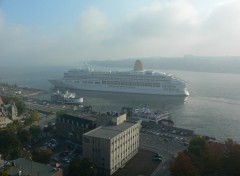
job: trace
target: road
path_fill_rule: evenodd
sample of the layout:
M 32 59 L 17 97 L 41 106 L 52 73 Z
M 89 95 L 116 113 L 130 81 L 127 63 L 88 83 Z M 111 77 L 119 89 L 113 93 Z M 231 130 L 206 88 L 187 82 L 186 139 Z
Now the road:
M 56 119 L 56 115 L 54 114 L 52 115 L 48 115 L 42 118 L 40 118 L 42 119 L 37 122 L 39 126 L 43 129 L 45 127 L 49 125 L 47 124 L 51 124 L 55 123 Z
M 49 105 L 43 105 L 37 104 L 33 102 L 25 102 L 25 103 L 27 106 L 27 108 L 36 110 L 42 112 L 50 113 L 51 112 L 56 112 L 60 111 L 64 109 L 62 105 L 51 105 L 53 104 Z
M 179 141 L 174 138 L 173 139 L 169 139 L 167 141 L 163 139 L 166 139 L 158 135 L 142 133 L 141 131 L 140 136 L 140 147 L 146 149 L 153 151 L 162 155 L 163 156 L 163 160 L 159 166 L 152 174 L 152 176 L 167 176 L 169 167 L 172 160 L 172 157 L 176 155 L 177 153 L 186 149 L 186 145 L 185 147 L 182 142 Z

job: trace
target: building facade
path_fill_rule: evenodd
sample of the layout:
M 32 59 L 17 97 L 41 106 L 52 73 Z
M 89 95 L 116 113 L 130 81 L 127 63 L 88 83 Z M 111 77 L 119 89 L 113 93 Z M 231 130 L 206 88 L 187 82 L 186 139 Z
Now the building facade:
M 104 126 L 99 127 L 93 130 L 88 132 L 83 135 L 83 156 L 93 162 L 97 170 L 98 174 L 105 175 L 111 175 L 115 172 L 120 168 L 124 166 L 126 162 L 130 160 L 138 152 L 139 144 L 139 138 L 140 122 L 132 122 L 126 121 L 126 114 L 120 116 L 113 119 L 112 121 L 112 125 Z
M 5 117 L 1 111 L 0 114 L 0 129 L 3 128 L 7 127 L 8 124 L 13 122 L 13 121 Z
M 15 102 L 10 103 L 8 104 L 4 104 L 4 103 L 1 97 L 0 98 L 0 111 L 2 115 L 3 116 L 7 118 L 10 118 L 12 120 L 17 120 L 18 112 L 17 108 L 15 104 Z
M 82 115 L 70 114 L 64 114 L 57 117 L 55 125 L 56 125 L 57 134 L 59 135 L 70 139 L 81 143 L 82 141 L 82 135 L 87 132 L 95 128 L 96 128 L 96 118 L 93 117 L 88 115 L 80 114 Z

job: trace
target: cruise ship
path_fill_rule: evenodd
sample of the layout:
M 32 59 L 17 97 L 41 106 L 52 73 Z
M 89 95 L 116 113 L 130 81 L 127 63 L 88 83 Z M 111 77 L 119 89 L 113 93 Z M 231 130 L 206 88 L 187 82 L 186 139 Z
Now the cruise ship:
M 179 95 L 188 96 L 189 94 L 186 82 L 172 75 L 156 71 L 144 70 L 142 62 L 136 59 L 133 70 L 127 71 L 94 71 L 91 66 L 87 65 L 83 68 L 76 69 L 72 69 L 65 73 L 62 79 L 56 80 L 48 80 L 56 87 L 61 88 L 82 90 L 101 91 L 110 92 L 133 93 L 143 94 L 166 95 Z

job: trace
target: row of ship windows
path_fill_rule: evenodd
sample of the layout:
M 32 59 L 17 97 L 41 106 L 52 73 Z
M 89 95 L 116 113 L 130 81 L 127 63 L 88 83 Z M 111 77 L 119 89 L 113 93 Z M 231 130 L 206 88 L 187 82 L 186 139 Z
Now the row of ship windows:
M 102 81 L 102 84 L 115 85 L 124 85 L 139 86 L 144 86 L 151 87 L 149 86 L 154 87 L 160 87 L 160 84 L 158 83 L 148 83 L 134 82 L 125 82 L 111 81 Z
M 149 83 L 133 82 L 126 82 L 110 81 L 102 81 L 102 84 L 115 85 L 124 85 L 139 86 L 155 87 L 159 87 L 161 86 L 160 83 Z M 88 84 L 101 84 L 100 82 L 88 81 L 81 81 L 83 82 L 81 83 Z M 168 89 L 170 88 L 175 89 L 176 87 L 177 86 L 171 85 L 165 86 L 167 85 L 162 85 L 163 88 L 168 88 Z M 79 81 L 75 81 L 76 84 L 80 84 L 81 82 Z
M 160 81 L 164 80 L 168 80 L 172 78 L 157 76 L 147 76 L 141 75 L 141 77 L 139 76 L 132 76 L 128 75 L 119 77 L 114 76 L 116 75 L 113 76 L 115 77 L 106 75 L 100 76 L 96 76 L 96 75 L 89 77 L 89 75 L 83 76 L 85 75 L 78 76 L 70 75 L 66 75 L 63 77 L 67 78 L 78 79 L 89 79 L 87 80 L 92 79 L 114 79 L 112 80 L 121 79 L 127 79 L 144 80 L 162 80 Z

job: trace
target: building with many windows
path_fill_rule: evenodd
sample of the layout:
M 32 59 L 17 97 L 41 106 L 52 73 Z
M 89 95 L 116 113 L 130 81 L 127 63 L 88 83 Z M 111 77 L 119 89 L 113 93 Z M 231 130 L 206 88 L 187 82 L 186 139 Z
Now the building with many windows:
M 55 124 L 58 135 L 68 138 L 75 141 L 82 142 L 82 135 L 87 132 L 95 128 L 96 128 L 96 118 L 91 115 L 87 114 L 78 114 L 80 115 L 74 114 L 63 114 L 59 116 L 58 116 Z
M 102 175 L 111 175 L 115 172 L 120 168 L 124 166 L 126 162 L 130 160 L 138 152 L 139 144 L 139 138 L 140 122 L 132 122 L 126 121 L 126 114 L 124 114 L 116 118 L 115 116 L 112 120 L 112 124 L 107 126 L 101 126 L 84 134 L 83 135 L 83 156 L 93 162 L 93 164 L 97 168 L 97 172 Z

